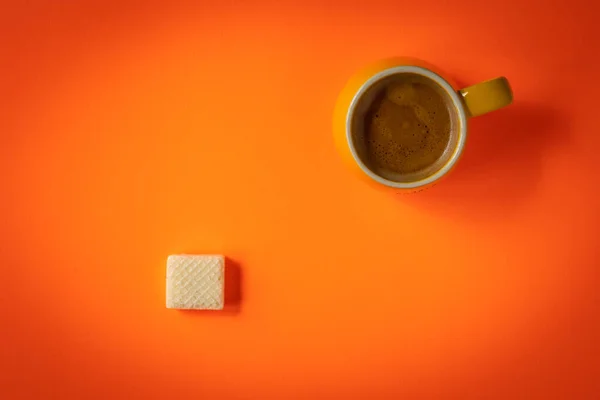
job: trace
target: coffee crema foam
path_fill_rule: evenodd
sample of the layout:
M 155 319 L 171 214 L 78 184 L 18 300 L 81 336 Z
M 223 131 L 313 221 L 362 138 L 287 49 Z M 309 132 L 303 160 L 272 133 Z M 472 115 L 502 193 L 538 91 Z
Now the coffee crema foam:
M 386 87 L 370 106 L 364 122 L 366 151 L 369 162 L 377 169 L 382 169 L 398 174 L 405 174 L 418 172 L 434 164 L 443 154 L 450 140 L 451 120 L 447 97 L 442 88 L 427 78 L 414 74 L 407 74 L 400 76 Z

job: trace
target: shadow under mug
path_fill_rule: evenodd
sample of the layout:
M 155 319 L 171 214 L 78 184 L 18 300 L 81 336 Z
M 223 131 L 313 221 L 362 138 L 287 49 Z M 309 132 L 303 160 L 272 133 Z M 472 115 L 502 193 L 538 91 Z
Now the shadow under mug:
M 334 134 L 336 146 L 346 163 L 359 176 L 373 185 L 398 192 L 412 192 L 421 190 L 436 183 L 450 172 L 463 152 L 467 137 L 467 118 L 475 117 L 498 109 L 510 104 L 514 95 L 506 78 L 500 77 L 459 90 L 432 66 L 423 61 L 410 58 L 396 58 L 382 61 L 364 69 L 352 77 L 342 91 L 337 101 L 334 113 Z M 364 120 L 370 106 L 379 93 L 393 80 L 403 74 L 417 74 L 437 84 L 443 91 L 449 105 L 452 124 L 449 142 L 442 156 L 432 165 L 418 172 L 393 176 L 385 175 L 371 167 L 363 149 L 364 142 L 361 130 L 364 129 Z

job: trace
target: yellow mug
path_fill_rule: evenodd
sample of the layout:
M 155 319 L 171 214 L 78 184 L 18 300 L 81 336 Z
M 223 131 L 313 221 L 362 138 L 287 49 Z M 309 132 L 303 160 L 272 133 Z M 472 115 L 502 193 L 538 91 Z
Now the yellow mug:
M 423 61 L 411 58 L 396 58 L 382 61 L 366 68 L 352 77 L 342 91 L 337 101 L 334 113 L 334 135 L 337 148 L 344 160 L 357 175 L 376 186 L 402 192 L 418 191 L 436 183 L 452 169 L 462 154 L 467 137 L 467 118 L 478 116 L 511 104 L 513 96 L 510 86 L 506 78 L 502 77 L 483 82 L 463 89 L 457 90 L 455 85 L 445 78 L 432 66 Z M 420 172 L 390 178 L 374 172 L 360 147 L 365 145 L 357 138 L 364 137 L 358 133 L 362 128 L 364 118 L 373 100 L 390 81 L 401 74 L 417 74 L 431 80 L 441 87 L 448 96 L 453 122 L 449 143 L 445 152 L 432 167 Z

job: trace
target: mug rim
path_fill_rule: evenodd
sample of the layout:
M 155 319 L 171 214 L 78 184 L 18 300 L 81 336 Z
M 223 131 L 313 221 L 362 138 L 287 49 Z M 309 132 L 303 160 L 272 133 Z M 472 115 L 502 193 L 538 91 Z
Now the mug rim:
M 364 82 L 355 94 L 352 99 L 346 115 L 346 140 L 353 158 L 361 170 L 372 179 L 379 183 L 389 187 L 400 189 L 412 189 L 427 185 L 441 178 L 451 170 L 462 154 L 466 140 L 467 134 L 467 118 L 464 105 L 457 91 L 446 80 L 436 73 L 426 68 L 412 65 L 405 65 L 385 69 L 377 73 Z M 360 158 L 353 143 L 352 136 L 352 120 L 356 107 L 365 93 L 376 83 L 383 79 L 393 75 L 405 74 L 411 73 L 420 75 L 430 79 L 439 84 L 450 97 L 457 111 L 459 123 L 458 140 L 452 154 L 447 162 L 439 169 L 434 173 L 422 179 L 410 182 L 397 182 L 382 177 L 371 170 L 366 165 Z

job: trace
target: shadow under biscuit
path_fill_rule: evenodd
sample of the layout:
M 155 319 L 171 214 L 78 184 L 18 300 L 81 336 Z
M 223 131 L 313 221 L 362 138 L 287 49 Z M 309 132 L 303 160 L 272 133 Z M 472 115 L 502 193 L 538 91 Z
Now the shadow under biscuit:
M 223 312 L 228 313 L 237 313 L 241 310 L 242 298 L 242 270 L 240 264 L 236 261 L 226 256 L 225 261 L 225 272 L 224 301 L 224 305 Z

